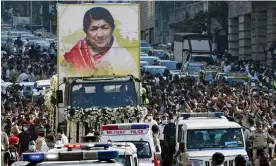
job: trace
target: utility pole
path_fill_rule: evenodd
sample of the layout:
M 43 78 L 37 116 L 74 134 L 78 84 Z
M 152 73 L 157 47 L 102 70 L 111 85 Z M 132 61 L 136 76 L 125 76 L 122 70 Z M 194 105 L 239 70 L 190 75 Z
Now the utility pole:
M 31 10 L 30 16 L 31 24 L 30 22 L 31 28 L 31 32 L 33 28 L 32 25 L 32 21 L 33 23 L 32 16 L 33 12 L 32 11 L 32 0 L 30 2 L 30 12 Z

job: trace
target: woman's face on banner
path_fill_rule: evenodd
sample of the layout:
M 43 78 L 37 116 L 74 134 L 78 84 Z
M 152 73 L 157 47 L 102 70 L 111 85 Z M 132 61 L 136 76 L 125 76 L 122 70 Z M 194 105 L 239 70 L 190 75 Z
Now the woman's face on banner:
M 104 20 L 103 19 L 99 20 L 94 20 L 92 19 L 91 23 L 87 32 L 87 38 L 92 45 L 93 48 L 97 50 L 95 51 L 99 51 L 103 50 L 108 47 L 111 41 L 113 35 L 113 31 L 110 25 Z

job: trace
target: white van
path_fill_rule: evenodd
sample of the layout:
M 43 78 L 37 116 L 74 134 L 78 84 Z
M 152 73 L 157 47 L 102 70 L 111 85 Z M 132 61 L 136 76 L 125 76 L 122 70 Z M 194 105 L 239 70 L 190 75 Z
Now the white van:
M 157 159 L 154 145 L 153 138 L 150 131 L 149 124 L 143 123 L 124 123 L 122 124 L 116 124 L 102 125 L 101 128 L 101 139 L 100 137 L 101 142 L 130 142 L 134 144 L 136 146 L 139 163 L 140 166 L 153 166 Z
M 181 147 L 189 158 L 189 163 L 181 163 L 180 157 L 177 160 L 177 165 L 190 164 L 198 166 L 211 166 L 211 158 L 214 153 L 219 151 L 224 154 L 225 158 L 224 166 L 233 166 L 235 158 L 239 153 L 248 159 L 248 157 L 245 148 L 245 143 L 242 129 L 240 125 L 235 122 L 230 121 L 225 117 L 223 113 L 219 112 L 213 113 L 187 113 L 179 115 L 184 118 L 177 123 L 177 133 L 176 140 L 178 144 L 182 142 L 183 147 Z

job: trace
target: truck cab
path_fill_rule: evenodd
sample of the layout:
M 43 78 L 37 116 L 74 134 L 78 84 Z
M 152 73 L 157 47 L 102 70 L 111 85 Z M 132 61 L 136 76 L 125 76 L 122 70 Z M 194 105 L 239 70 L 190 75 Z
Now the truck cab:
M 129 107 L 138 107 L 140 100 L 140 93 L 139 88 L 140 84 L 136 81 L 138 80 L 132 76 L 115 76 L 111 77 L 105 77 L 97 78 L 93 77 L 67 78 L 64 81 L 62 89 L 57 91 L 57 102 L 59 105 L 58 111 L 56 111 L 56 123 L 67 122 L 67 135 L 71 138 L 70 142 L 79 142 L 82 136 L 84 136 L 87 132 L 89 127 L 99 128 L 102 122 L 100 117 L 105 113 L 107 108 L 113 112 L 116 108 Z M 90 113 L 89 116 L 94 115 L 89 118 L 87 114 L 86 120 L 78 120 L 75 116 L 71 116 L 70 112 L 71 112 L 75 115 L 83 110 Z M 69 127 L 68 124 L 69 123 L 68 119 L 72 119 L 70 121 L 74 127 Z
M 184 146 L 179 148 L 184 149 L 184 153 L 189 159 L 189 163 L 183 163 L 178 156 L 177 165 L 185 165 L 190 164 L 193 166 L 211 166 L 211 160 L 212 156 L 215 152 L 219 151 L 225 155 L 225 161 L 224 165 L 230 166 L 234 166 L 234 160 L 237 154 L 240 154 L 244 156 L 248 159 L 247 154 L 245 150 L 245 143 L 242 129 L 240 125 L 235 122 L 230 121 L 225 117 L 223 113 L 219 112 L 213 113 L 186 113 L 179 115 L 183 118 L 177 122 L 177 126 L 176 139 L 178 146 Z
M 174 49 L 173 47 L 174 53 L 174 60 L 179 61 L 185 62 L 188 60 L 190 60 L 190 56 L 188 59 L 187 57 L 190 53 L 190 55 L 197 54 L 197 55 L 202 54 L 207 55 L 211 55 L 212 50 L 212 46 L 211 41 L 209 36 L 205 34 L 191 33 L 175 33 L 174 36 Z

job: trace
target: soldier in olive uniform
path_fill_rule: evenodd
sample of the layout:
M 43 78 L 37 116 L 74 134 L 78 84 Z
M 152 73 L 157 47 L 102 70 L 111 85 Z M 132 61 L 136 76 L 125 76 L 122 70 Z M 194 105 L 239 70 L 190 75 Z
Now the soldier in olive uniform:
M 253 136 L 253 160 L 254 162 L 257 158 L 257 150 L 260 149 L 266 149 L 267 152 L 268 144 L 270 142 L 274 143 L 274 141 L 272 137 L 270 136 L 268 132 L 264 131 L 263 126 L 264 125 L 260 122 L 257 122 L 256 125 L 256 129 L 253 133 L 252 138 Z

